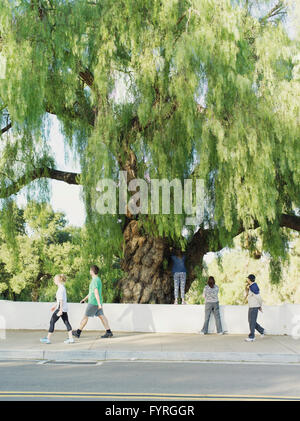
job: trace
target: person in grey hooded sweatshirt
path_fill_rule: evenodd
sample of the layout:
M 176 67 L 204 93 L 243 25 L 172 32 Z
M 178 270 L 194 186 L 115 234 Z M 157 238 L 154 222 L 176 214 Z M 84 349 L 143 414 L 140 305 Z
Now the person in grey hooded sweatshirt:
M 210 317 L 211 313 L 213 312 L 215 319 L 217 331 L 218 335 L 222 335 L 225 333 L 222 328 L 222 324 L 221 322 L 219 304 L 218 295 L 219 289 L 215 282 L 214 277 L 210 276 L 208 279 L 207 285 L 204 287 L 203 296 L 205 299 L 205 317 L 204 324 L 202 329 L 199 333 L 203 335 L 208 333 L 208 329 Z
M 262 301 L 259 288 L 255 280 L 255 275 L 250 274 L 247 279 L 246 296 L 248 299 L 249 310 L 248 311 L 248 319 L 250 331 L 248 338 L 244 339 L 248 342 L 252 342 L 255 341 L 255 330 L 257 330 L 263 338 L 265 331 L 265 329 L 257 323 L 258 311 L 262 311 Z

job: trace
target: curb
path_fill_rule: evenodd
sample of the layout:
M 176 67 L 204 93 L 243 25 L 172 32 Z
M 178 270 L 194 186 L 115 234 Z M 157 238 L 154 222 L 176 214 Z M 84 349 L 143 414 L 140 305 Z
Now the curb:
M 300 354 L 278 354 L 256 353 L 226 352 L 166 352 L 144 351 L 120 351 L 98 350 L 66 351 L 27 350 L 0 350 L 0 360 L 46 360 L 70 362 L 75 361 L 163 361 L 190 362 L 188 361 L 211 362 L 249 362 L 272 363 L 300 363 Z

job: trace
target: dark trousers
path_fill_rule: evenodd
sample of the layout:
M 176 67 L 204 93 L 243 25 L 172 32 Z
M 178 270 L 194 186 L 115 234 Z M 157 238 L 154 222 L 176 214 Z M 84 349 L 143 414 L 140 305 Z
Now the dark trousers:
M 260 326 L 257 322 L 258 313 L 259 309 L 258 307 L 253 307 L 255 308 L 249 308 L 248 313 L 248 319 L 250 331 L 249 338 L 252 338 L 252 340 L 255 336 L 255 330 L 256 330 L 261 334 L 265 333 L 264 332 L 264 328 Z
M 54 331 L 54 327 L 59 318 L 61 317 L 67 329 L 67 331 L 71 331 L 72 329 L 68 319 L 68 315 L 67 312 L 63 312 L 61 316 L 57 316 L 57 314 L 59 311 L 59 309 L 58 309 L 56 310 L 55 310 L 51 318 L 50 322 L 49 333 L 53 333 Z

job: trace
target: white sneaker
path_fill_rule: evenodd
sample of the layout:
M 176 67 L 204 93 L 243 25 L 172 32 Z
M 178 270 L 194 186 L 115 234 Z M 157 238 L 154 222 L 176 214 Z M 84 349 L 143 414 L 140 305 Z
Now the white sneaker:
M 219 335 L 224 335 L 224 332 L 218 332 L 220 333 L 216 333 Z
M 249 338 L 249 337 L 244 340 L 247 342 L 254 342 L 255 340 L 255 338 Z
M 203 331 L 199 331 L 198 334 L 202 335 L 206 335 L 205 334 Z
M 75 342 L 73 338 L 71 339 L 68 338 L 68 339 L 63 342 L 66 344 L 75 343 Z

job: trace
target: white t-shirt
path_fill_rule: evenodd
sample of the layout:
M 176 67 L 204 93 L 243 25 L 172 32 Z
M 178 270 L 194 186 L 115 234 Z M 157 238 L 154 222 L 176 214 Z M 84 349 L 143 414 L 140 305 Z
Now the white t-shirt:
M 66 289 L 64 285 L 60 284 L 58 287 L 56 294 L 56 298 L 58 305 L 58 309 L 60 304 L 59 301 L 62 300 L 62 310 L 63 312 L 67 312 L 68 310 L 67 302 L 67 298 Z

